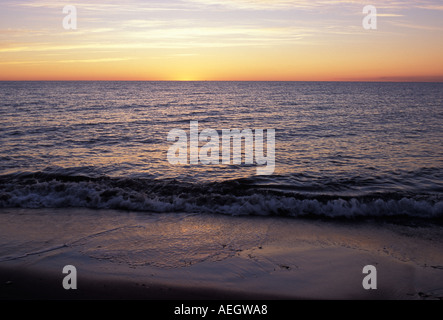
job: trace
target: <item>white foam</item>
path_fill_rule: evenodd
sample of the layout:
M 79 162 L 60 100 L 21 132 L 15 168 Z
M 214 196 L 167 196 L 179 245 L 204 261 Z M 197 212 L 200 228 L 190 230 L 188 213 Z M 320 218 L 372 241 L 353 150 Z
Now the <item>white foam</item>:
M 429 197 L 423 200 L 405 197 L 401 199 L 387 199 L 377 198 L 370 200 L 354 198 L 350 199 L 337 198 L 329 201 L 309 198 L 299 199 L 292 196 L 255 194 L 243 196 L 238 196 L 231 194 L 210 193 L 204 194 L 192 192 L 174 195 L 150 192 L 142 190 L 124 189 L 90 181 L 74 182 L 62 182 L 50 181 L 22 187 L 0 195 L 0 207 L 46 208 L 51 207 L 81 207 L 101 209 L 120 209 L 155 212 L 186 212 L 219 213 L 231 215 L 270 215 L 303 216 L 309 215 L 331 217 L 348 217 L 395 216 L 402 215 L 414 217 L 432 218 L 443 217 L 443 201 Z

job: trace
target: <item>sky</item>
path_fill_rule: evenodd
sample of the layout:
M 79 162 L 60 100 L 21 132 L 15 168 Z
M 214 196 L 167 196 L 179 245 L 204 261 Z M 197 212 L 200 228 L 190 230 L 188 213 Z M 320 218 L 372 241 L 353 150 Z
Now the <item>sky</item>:
M 322 81 L 443 81 L 443 2 L 439 0 L 407 0 L 403 1 L 379 0 L 356 1 L 346 0 L 319 1 L 265 0 L 146 0 L 104 1 L 0 0 L 0 80 L 169 80 Z M 362 11 L 367 4 L 377 9 L 376 29 L 365 29 L 362 22 L 369 14 Z M 66 29 L 63 21 L 72 16 L 72 12 L 62 12 L 66 4 L 76 8 L 76 29 Z

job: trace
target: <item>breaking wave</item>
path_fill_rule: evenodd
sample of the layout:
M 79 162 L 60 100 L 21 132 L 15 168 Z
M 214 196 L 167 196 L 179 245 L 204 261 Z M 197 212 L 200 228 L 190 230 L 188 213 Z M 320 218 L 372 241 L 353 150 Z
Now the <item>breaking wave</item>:
M 268 181 L 258 177 L 203 183 L 178 181 L 174 179 L 95 177 L 54 173 L 34 172 L 0 176 L 0 208 L 20 207 L 25 208 L 49 208 L 80 207 L 98 209 L 115 209 L 154 212 L 159 213 L 175 212 L 214 213 L 233 215 L 289 216 L 293 217 L 312 216 L 336 218 L 345 217 L 386 217 L 405 216 L 430 219 L 443 217 L 443 198 L 441 192 L 415 193 L 405 190 L 399 192 L 398 188 L 386 189 L 380 192 L 380 188 L 375 187 L 375 182 L 366 182 L 365 189 L 360 188 L 365 183 L 357 178 L 332 183 L 316 179 L 309 181 L 305 177 L 297 183 L 291 178 L 291 184 L 287 183 L 289 177 L 274 177 Z M 386 180 L 379 183 L 386 185 Z M 370 191 L 376 188 L 377 192 Z

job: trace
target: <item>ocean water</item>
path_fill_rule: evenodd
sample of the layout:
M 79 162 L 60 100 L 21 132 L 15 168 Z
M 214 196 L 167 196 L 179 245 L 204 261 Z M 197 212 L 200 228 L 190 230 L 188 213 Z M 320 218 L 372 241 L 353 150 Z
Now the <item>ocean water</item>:
M 228 215 L 305 216 L 342 218 L 405 216 L 437 221 L 443 217 L 443 83 L 357 83 L 335 82 L 0 82 L 0 208 L 68 208 L 118 209 L 162 213 L 174 212 L 217 213 Z M 171 165 L 167 159 L 167 153 L 173 142 L 167 140 L 168 133 L 175 128 L 190 133 L 190 121 L 198 121 L 199 130 L 213 129 L 220 133 L 225 129 L 275 129 L 275 169 L 272 175 L 257 175 L 257 164 L 223 164 Z

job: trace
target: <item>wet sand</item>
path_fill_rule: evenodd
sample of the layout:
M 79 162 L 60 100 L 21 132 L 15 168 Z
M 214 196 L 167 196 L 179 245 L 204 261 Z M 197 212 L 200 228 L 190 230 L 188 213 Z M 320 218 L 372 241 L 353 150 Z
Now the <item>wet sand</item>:
M 104 210 L 72 209 L 1 209 L 0 214 L 0 299 L 132 299 L 159 300 L 233 300 L 344 299 L 441 299 L 443 295 L 443 227 L 424 223 L 406 225 L 384 221 L 329 221 L 272 217 L 233 217 L 229 216 L 170 213 L 166 214 L 153 214 Z M 65 290 L 61 284 L 65 275 L 62 271 L 67 264 L 77 268 L 77 290 Z M 367 264 L 377 268 L 377 290 L 365 290 L 361 284 L 365 276 L 362 271 Z

